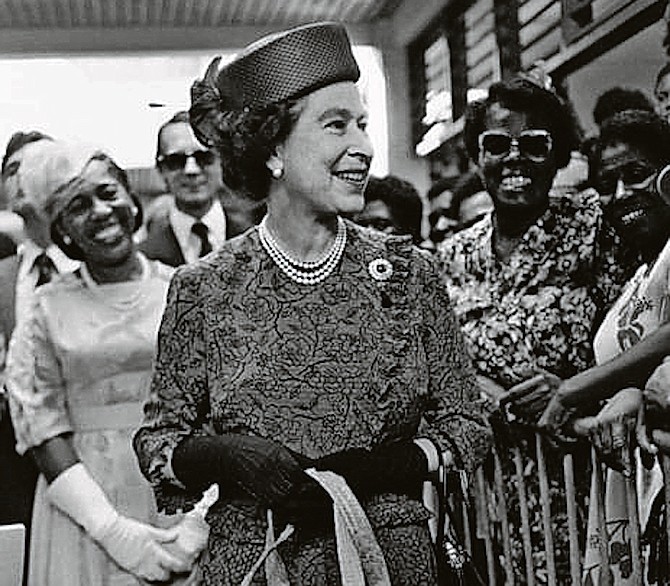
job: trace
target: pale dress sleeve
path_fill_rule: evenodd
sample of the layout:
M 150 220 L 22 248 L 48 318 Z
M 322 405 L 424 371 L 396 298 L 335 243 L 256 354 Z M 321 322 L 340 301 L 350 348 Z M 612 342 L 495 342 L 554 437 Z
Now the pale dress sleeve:
M 10 342 L 7 359 L 6 382 L 12 419 L 15 430 L 17 452 L 21 454 L 61 434 L 73 431 L 68 410 L 66 391 L 60 363 L 50 336 L 42 297 L 38 293 L 34 304 L 27 317 L 18 323 Z

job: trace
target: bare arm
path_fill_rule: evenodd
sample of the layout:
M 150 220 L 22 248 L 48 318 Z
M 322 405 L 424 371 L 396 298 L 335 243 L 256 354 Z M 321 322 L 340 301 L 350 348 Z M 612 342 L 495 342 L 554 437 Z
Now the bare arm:
M 662 326 L 630 348 L 604 364 L 591 368 L 568 379 L 559 387 L 558 391 L 562 405 L 570 408 L 596 402 L 610 397 L 622 388 L 629 387 L 644 388 L 647 380 L 666 355 L 670 354 L 670 322 Z

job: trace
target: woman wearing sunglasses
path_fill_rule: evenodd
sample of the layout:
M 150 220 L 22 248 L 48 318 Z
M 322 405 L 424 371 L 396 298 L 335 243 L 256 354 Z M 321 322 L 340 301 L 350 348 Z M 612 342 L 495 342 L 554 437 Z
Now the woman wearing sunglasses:
M 446 240 L 439 249 L 450 294 L 484 387 L 488 389 L 494 403 L 503 398 L 517 420 L 535 422 L 550 399 L 551 381 L 567 378 L 592 365 L 592 327 L 605 298 L 613 295 L 606 286 L 613 281 L 602 280 L 605 295 L 596 287 L 603 264 L 597 256 L 602 214 L 596 192 L 590 191 L 568 196 L 552 195 L 551 188 L 557 170 L 567 165 L 572 150 L 577 146 L 577 133 L 569 107 L 539 78 L 521 75 L 490 87 L 488 98 L 469 105 L 465 127 L 466 146 L 493 201 L 494 211 L 478 223 Z M 559 571 L 569 577 L 565 518 L 558 514 L 553 518 Z M 514 400 L 504 393 L 535 375 L 540 381 L 534 394 Z M 539 505 L 532 510 L 533 543 L 542 543 Z M 522 579 L 524 563 L 518 546 L 514 582 Z M 552 473 L 552 490 L 562 491 L 560 475 Z M 529 488 L 536 496 L 538 488 L 529 477 Z M 550 469 L 556 469 L 561 460 L 549 461 Z M 543 555 L 539 546 L 535 560 Z M 527 457 L 534 459 L 534 447 Z
M 141 211 L 131 196 L 126 175 L 109 156 L 94 149 L 55 142 L 30 165 L 33 180 L 46 198 L 53 240 L 69 257 L 81 261 L 80 269 L 38 289 L 33 312 L 15 331 L 8 356 L 7 381 L 19 452 L 30 452 L 41 473 L 36 490 L 31 544 L 29 585 L 42 586 L 138 585 L 190 570 L 199 551 L 185 551 L 174 544 L 178 530 L 154 527 L 159 520 L 151 489 L 142 476 L 132 451 L 131 434 L 142 417 L 142 404 L 147 395 L 156 335 L 172 270 L 156 261 L 149 261 L 136 250 L 132 235 L 141 223 Z
M 607 219 L 620 235 L 639 255 L 643 262 L 606 315 L 594 339 L 595 366 L 561 382 L 539 422 L 540 427 L 550 434 L 561 434 L 574 425 L 580 433 L 589 437 L 603 458 L 613 469 L 608 472 L 605 509 L 608 528 L 609 550 L 630 548 L 630 516 L 626 506 L 625 479 L 620 472 L 631 473 L 634 465 L 630 459 L 629 442 L 643 399 L 641 390 L 654 370 L 670 352 L 670 198 L 658 185 L 659 172 L 670 163 L 670 126 L 653 112 L 630 110 L 615 115 L 603 124 L 596 148 L 593 173 L 599 193 L 609 201 L 605 209 Z M 643 530 L 650 517 L 654 498 L 661 490 L 663 475 L 652 457 L 647 468 L 637 466 L 641 522 Z M 653 454 L 653 426 L 660 423 L 667 430 L 667 413 L 659 414 L 655 408 L 658 402 L 654 400 L 647 406 L 650 416 L 649 438 L 642 426 L 638 431 L 638 442 Z M 610 569 L 614 585 L 636 584 L 628 558 L 612 555 Z M 584 568 L 585 576 L 596 585 L 600 566 L 599 547 L 588 547 Z M 589 534 L 597 534 L 597 510 L 592 506 Z M 652 560 L 652 576 L 660 577 L 658 560 Z M 654 548 L 652 539 L 651 552 L 667 551 L 667 545 Z M 526 392 L 533 392 L 537 389 L 530 384 Z M 659 526 L 655 533 L 658 538 L 663 532 Z M 588 539 L 587 544 L 595 544 L 597 540 Z M 573 423 L 577 416 L 586 418 Z M 603 400 L 608 401 L 598 413 Z

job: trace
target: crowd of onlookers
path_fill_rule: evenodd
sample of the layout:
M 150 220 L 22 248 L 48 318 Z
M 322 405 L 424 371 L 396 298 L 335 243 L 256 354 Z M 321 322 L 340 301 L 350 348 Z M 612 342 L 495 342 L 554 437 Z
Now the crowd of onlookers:
M 570 107 L 538 69 L 492 85 L 487 98 L 468 106 L 463 141 L 473 164 L 462 176 L 437 179 L 423 199 L 411 183 L 394 175 L 368 179 L 363 210 L 351 216 L 356 223 L 390 234 L 407 236 L 438 263 L 489 409 L 498 447 L 517 444 L 528 459 L 529 492 L 536 491 L 534 434 L 539 431 L 550 440 L 549 479 L 553 493 L 563 495 L 559 452 L 573 449 L 582 475 L 591 468 L 590 447 L 594 447 L 608 468 L 603 513 L 586 476 L 577 482 L 578 509 L 584 523 L 584 576 L 595 585 L 600 568 L 598 518 L 606 518 L 609 544 L 630 547 L 630 517 L 623 491 L 629 475 L 638 477 L 640 521 L 645 538 L 645 583 L 667 584 L 668 566 L 660 454 L 670 454 L 670 233 L 670 193 L 661 179 L 670 162 L 670 65 L 659 71 L 651 101 L 642 91 L 615 87 L 599 97 L 592 115 L 599 133 L 583 140 Z M 6 390 L 0 399 L 0 464 L 5 482 L 0 495 L 0 523 L 32 523 L 31 580 L 33 584 L 76 583 L 54 578 L 47 561 L 68 548 L 87 548 L 80 584 L 99 584 L 98 545 L 123 569 L 157 580 L 189 569 L 197 552 L 157 547 L 174 539 L 174 521 L 160 515 L 139 469 L 120 478 L 113 459 L 132 452 L 121 431 L 138 427 L 137 415 L 108 409 L 109 397 L 124 396 L 122 405 L 144 401 L 155 350 L 155 339 L 172 268 L 194 262 L 261 222 L 266 206 L 223 185 L 219 155 L 196 139 L 185 111 L 167 120 L 158 131 L 155 162 L 166 193 L 142 207 L 124 172 L 108 154 L 34 131 L 16 133 L 7 144 L 2 162 L 2 187 L 8 208 L 0 217 L 0 356 Z M 553 516 L 558 569 L 567 576 L 566 518 L 562 511 Z M 61 520 L 62 514 L 43 505 L 48 497 L 93 537 L 87 544 Z M 614 584 L 629 584 L 625 557 L 610 561 Z M 522 546 L 515 547 L 515 569 L 522 575 Z M 64 387 L 76 402 L 65 406 L 57 390 Z M 58 284 L 39 295 L 35 291 L 58 276 Z M 532 531 L 541 532 L 539 506 L 530 515 L 538 515 Z M 77 417 L 86 422 L 68 441 Z M 515 483 L 511 469 L 503 469 L 504 482 Z M 112 417 L 115 428 L 100 427 Z

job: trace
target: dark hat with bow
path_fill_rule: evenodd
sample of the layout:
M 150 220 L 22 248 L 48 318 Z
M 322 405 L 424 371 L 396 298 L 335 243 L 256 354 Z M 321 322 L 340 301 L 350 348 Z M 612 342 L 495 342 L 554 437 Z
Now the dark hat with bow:
M 217 113 L 261 108 L 287 99 L 300 97 L 325 86 L 342 81 L 357 81 L 361 73 L 353 55 L 350 41 L 343 24 L 332 22 L 322 22 L 302 26 L 264 37 L 248 46 L 231 61 L 219 69 L 220 57 L 215 58 L 209 66 L 204 78 L 195 82 L 191 89 L 192 104 L 190 112 L 191 123 L 199 139 L 206 144 L 213 144 L 212 136 Z

